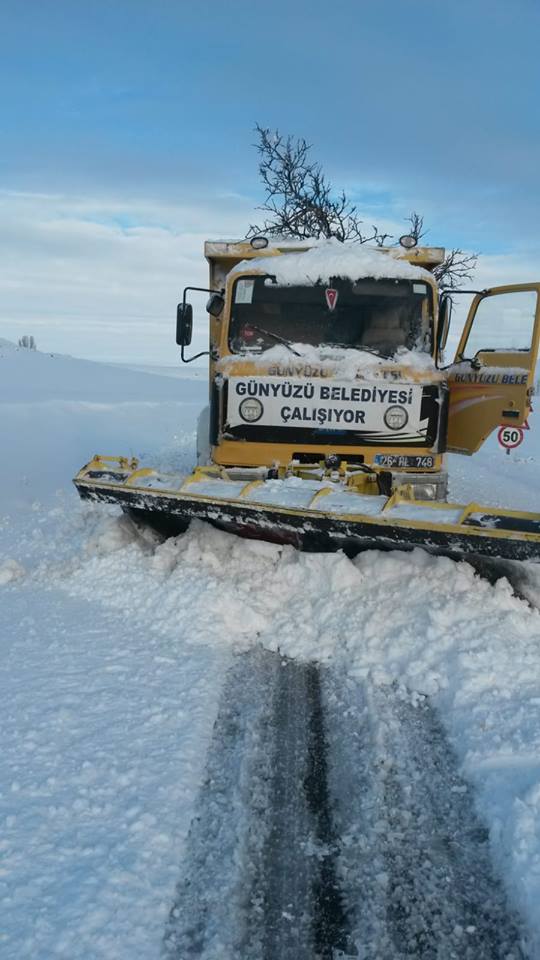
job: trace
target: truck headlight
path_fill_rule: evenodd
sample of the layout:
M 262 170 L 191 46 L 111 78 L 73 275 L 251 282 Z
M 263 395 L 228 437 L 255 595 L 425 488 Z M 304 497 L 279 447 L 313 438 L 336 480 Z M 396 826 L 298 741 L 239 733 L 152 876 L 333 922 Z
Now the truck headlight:
M 414 495 L 416 500 L 433 500 L 437 499 L 437 488 L 436 484 L 430 483 L 414 483 Z
M 253 249 L 259 250 L 260 249 L 265 249 L 268 245 L 269 241 L 265 236 L 258 235 L 251 238 L 250 243 Z
M 404 235 L 399 238 L 400 245 L 406 249 L 410 249 L 414 248 L 417 244 L 417 239 L 412 235 Z

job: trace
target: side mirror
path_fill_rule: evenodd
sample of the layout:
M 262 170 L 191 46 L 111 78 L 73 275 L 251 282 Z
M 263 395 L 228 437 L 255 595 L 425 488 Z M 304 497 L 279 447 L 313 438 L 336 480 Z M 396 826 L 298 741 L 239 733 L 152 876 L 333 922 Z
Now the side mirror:
M 223 296 L 219 293 L 212 293 L 206 304 L 206 310 L 210 315 L 214 317 L 218 317 L 221 313 L 223 309 L 224 305 L 224 300 Z
M 192 339 L 193 319 L 193 309 L 191 304 L 187 303 L 183 304 L 178 304 L 177 308 L 176 329 L 176 343 L 181 346 L 186 346 L 190 345 Z
M 451 297 L 445 294 L 440 297 L 439 306 L 438 342 L 439 352 L 445 348 L 447 342 L 450 326 L 451 315 L 453 303 Z

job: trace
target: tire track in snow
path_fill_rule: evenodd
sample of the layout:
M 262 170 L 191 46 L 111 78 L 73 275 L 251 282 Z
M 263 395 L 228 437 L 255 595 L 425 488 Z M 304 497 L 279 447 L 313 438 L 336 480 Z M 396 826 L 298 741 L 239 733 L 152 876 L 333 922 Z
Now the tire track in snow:
M 326 757 L 318 665 L 285 660 L 281 655 L 257 649 L 237 657 L 224 689 L 196 819 L 192 823 L 181 880 L 166 930 L 163 953 L 170 960 L 222 957 L 255 960 L 327 960 L 346 955 L 345 917 L 335 874 L 335 848 L 326 783 Z
M 436 714 L 428 701 L 394 687 L 355 681 L 327 672 L 325 688 L 331 758 L 330 783 L 335 799 L 335 820 L 340 839 L 339 879 L 349 908 L 349 919 L 361 958 L 392 960 L 407 957 L 452 960 L 519 960 L 523 957 L 518 918 L 509 910 L 501 883 L 494 875 L 488 844 L 488 833 L 475 814 L 472 792 L 459 775 L 457 762 Z
M 335 960 L 351 956 L 369 960 L 398 960 L 408 957 L 430 960 L 522 960 L 517 918 L 508 911 L 503 889 L 493 874 L 486 832 L 477 818 L 469 789 L 459 776 L 456 761 L 430 702 L 394 688 L 358 682 L 318 664 L 294 662 L 258 648 L 237 656 L 226 681 L 197 812 L 188 837 L 182 874 L 165 934 L 163 954 L 168 960 L 245 960 Z
M 329 806 L 327 779 L 327 753 L 323 723 L 319 670 L 316 664 L 282 660 L 276 688 L 273 757 L 274 776 L 270 816 L 272 825 L 265 849 L 264 870 L 259 882 L 264 908 L 264 960 L 310 960 L 314 957 L 331 960 L 338 950 L 343 957 L 348 945 L 346 921 L 335 871 L 335 841 Z
M 226 679 L 207 760 L 206 776 L 200 791 L 197 810 L 187 839 L 180 880 L 165 932 L 162 955 L 171 960 L 183 960 L 251 957 L 262 960 L 262 936 L 258 933 L 263 909 L 252 894 L 255 878 L 260 869 L 267 829 L 267 812 L 271 802 L 271 755 L 267 749 L 273 713 L 273 696 L 280 659 L 258 648 L 236 657 Z

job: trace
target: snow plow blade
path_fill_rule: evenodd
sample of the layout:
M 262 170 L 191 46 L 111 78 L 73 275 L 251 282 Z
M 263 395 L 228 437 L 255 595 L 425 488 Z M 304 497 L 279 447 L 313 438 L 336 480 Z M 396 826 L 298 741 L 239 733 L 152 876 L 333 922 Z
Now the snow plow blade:
M 350 557 L 367 548 L 407 550 L 419 547 L 433 554 L 461 558 L 481 558 L 509 560 L 540 560 L 540 514 L 501 509 L 474 503 L 468 505 L 414 500 L 408 487 L 400 487 L 390 497 L 358 493 L 354 486 L 297 477 L 273 480 L 249 479 L 236 477 L 241 472 L 218 467 L 198 467 L 188 477 L 140 467 L 135 459 L 96 456 L 73 480 L 82 499 L 116 504 L 165 535 L 177 535 L 185 530 L 193 518 L 204 520 L 220 528 L 245 537 L 286 544 L 308 551 L 334 551 L 342 549 Z

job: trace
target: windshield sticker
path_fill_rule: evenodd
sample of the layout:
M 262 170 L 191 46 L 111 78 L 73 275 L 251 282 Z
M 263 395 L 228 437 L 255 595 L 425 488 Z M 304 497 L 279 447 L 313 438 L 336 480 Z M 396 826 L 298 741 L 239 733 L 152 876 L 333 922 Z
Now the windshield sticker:
M 281 427 L 289 426 L 298 428 L 303 426 L 331 430 L 354 430 L 371 439 L 391 439 L 393 443 L 425 442 L 427 430 L 427 420 L 421 421 L 422 386 L 408 383 L 394 386 L 363 382 L 362 386 L 346 381 L 327 383 L 320 380 L 268 377 L 229 377 L 227 420 L 230 427 L 253 424 Z
M 413 283 L 413 293 L 418 294 L 426 295 L 427 289 L 425 284 L 419 283 Z
M 241 279 L 237 281 L 235 289 L 235 304 L 252 304 L 254 285 L 254 280 L 250 279 Z
M 337 289 L 330 288 L 325 289 L 325 295 L 327 304 L 330 311 L 334 311 L 336 306 L 339 294 Z

